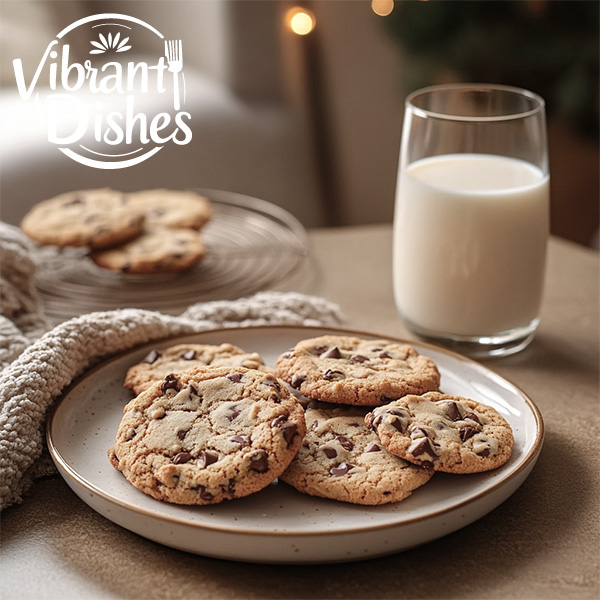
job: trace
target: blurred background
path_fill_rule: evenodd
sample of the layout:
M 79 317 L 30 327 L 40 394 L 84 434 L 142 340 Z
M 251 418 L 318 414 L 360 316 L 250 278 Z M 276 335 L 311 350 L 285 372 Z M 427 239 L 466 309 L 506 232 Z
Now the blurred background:
M 598 247 L 600 181 L 598 125 L 599 103 L 599 2 L 583 0 L 455 1 L 439 0 L 319 0 L 295 2 L 284 0 L 37 0 L 2 0 L 0 7 L 1 142 L 0 219 L 17 224 L 33 204 L 64 191 L 107 186 L 127 191 L 156 187 L 221 189 L 258 197 L 287 209 L 307 227 L 354 225 L 392 221 L 404 98 L 410 91 L 428 84 L 457 81 L 510 84 L 528 88 L 547 100 L 551 179 L 551 227 L 554 234 L 584 245 Z M 22 101 L 16 90 L 12 59 L 22 58 L 27 78 L 32 76 L 49 42 L 66 26 L 87 15 L 114 12 L 136 17 L 156 27 L 168 39 L 182 39 L 186 88 L 185 108 L 191 115 L 192 141 L 186 146 L 167 144 L 158 154 L 136 166 L 112 170 L 96 169 L 73 162 L 47 141 L 33 117 L 31 103 Z M 89 40 L 73 41 L 71 52 L 82 63 L 88 54 Z M 143 56 L 146 48 L 137 46 L 131 51 Z

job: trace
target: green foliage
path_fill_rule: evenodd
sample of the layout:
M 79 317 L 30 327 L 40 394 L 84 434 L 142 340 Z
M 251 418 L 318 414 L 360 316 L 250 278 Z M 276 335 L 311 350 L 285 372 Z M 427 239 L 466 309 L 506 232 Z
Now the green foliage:
M 405 77 L 409 91 L 435 82 L 441 68 L 449 69 L 466 81 L 509 84 L 527 88 L 540 94 L 546 99 L 549 112 L 560 113 L 576 126 L 588 130 L 597 125 L 598 113 L 599 42 L 600 4 L 597 0 L 432 0 L 427 2 L 412 0 L 396 0 L 393 12 L 384 20 L 390 31 L 399 41 L 407 56 Z

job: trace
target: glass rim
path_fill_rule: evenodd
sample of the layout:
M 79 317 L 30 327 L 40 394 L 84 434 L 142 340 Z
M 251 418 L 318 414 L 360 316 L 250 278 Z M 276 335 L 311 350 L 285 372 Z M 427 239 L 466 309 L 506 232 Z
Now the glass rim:
M 418 116 L 443 120 L 470 122 L 496 122 L 523 119 L 541 113 L 545 110 L 545 101 L 541 96 L 527 89 L 514 86 L 498 84 L 454 83 L 427 86 L 416 90 L 407 95 L 405 102 L 405 108 Z M 479 90 L 502 92 L 515 94 L 527 98 L 537 104 L 529 110 L 489 116 L 473 116 L 439 112 L 416 106 L 413 102 L 416 97 L 434 92 L 443 91 L 470 92 Z

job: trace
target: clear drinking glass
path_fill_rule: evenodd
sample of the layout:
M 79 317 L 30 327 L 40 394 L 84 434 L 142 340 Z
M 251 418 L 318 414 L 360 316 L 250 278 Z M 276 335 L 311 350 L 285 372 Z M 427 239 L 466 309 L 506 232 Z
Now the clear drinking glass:
M 449 346 L 466 355 L 477 357 L 508 355 L 525 348 L 533 338 L 538 325 L 544 279 L 549 221 L 549 176 L 544 101 L 538 95 L 523 89 L 497 85 L 453 84 L 425 88 L 409 95 L 406 100 L 394 218 L 394 292 L 397 307 L 408 328 L 421 337 Z

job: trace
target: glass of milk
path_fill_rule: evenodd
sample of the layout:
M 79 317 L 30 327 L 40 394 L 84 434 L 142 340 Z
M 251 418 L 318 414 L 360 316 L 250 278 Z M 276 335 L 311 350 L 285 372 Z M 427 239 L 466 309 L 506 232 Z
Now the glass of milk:
M 416 91 L 407 97 L 401 144 L 394 222 L 394 292 L 397 307 L 408 328 L 421 337 L 440 343 L 472 357 L 501 356 L 516 352 L 529 345 L 538 326 L 544 279 L 549 221 L 549 175 L 544 102 L 538 95 L 522 89 L 497 85 L 452 84 L 431 87 Z

